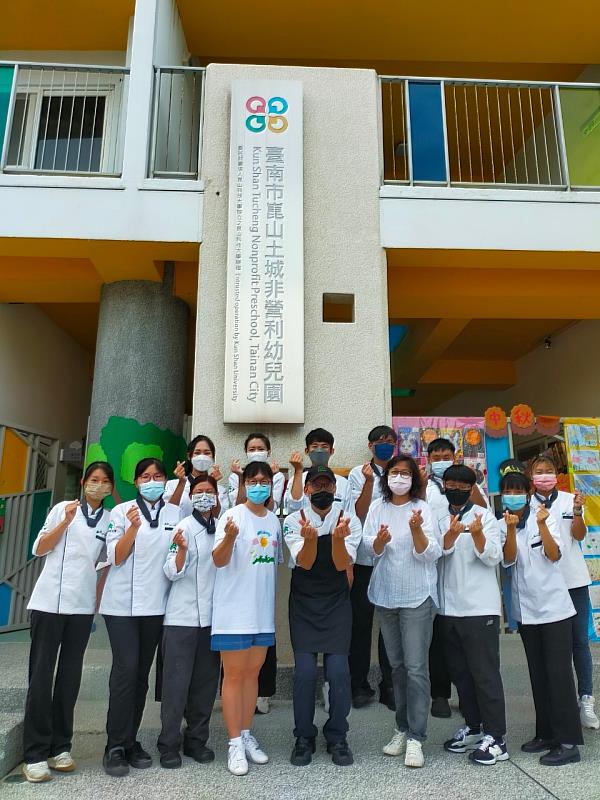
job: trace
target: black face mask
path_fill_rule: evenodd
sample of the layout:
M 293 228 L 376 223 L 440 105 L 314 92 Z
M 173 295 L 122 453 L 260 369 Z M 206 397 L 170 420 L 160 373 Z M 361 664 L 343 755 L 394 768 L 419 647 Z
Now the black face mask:
M 451 505 L 455 507 L 461 507 L 467 503 L 471 494 L 471 490 L 457 489 L 445 489 L 445 495 Z
M 334 493 L 322 490 L 310 495 L 310 501 L 317 509 L 322 511 L 331 507 L 334 501 L 335 497 Z

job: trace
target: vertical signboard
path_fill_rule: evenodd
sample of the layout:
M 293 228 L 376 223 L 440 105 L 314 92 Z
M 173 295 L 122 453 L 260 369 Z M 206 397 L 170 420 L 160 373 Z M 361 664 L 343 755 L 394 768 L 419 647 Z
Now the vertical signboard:
M 304 423 L 304 308 L 303 273 L 303 152 L 302 85 L 299 81 L 241 80 L 232 82 L 230 151 L 224 422 Z

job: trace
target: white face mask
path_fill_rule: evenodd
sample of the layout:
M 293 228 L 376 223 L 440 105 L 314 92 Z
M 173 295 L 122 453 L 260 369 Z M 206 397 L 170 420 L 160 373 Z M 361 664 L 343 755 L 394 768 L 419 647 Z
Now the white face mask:
M 191 502 L 194 509 L 202 513 L 210 510 L 217 506 L 217 497 L 213 494 L 206 492 L 200 492 L 191 496 Z
M 255 451 L 247 453 L 248 462 L 260 462 L 264 463 L 267 462 L 269 454 L 267 450 L 258 450 L 260 451 Z
M 192 466 L 199 472 L 208 472 L 210 468 L 214 465 L 214 460 L 211 456 L 205 455 L 194 455 L 191 459 Z
M 388 477 L 388 485 L 393 494 L 400 496 L 407 494 L 412 486 L 412 478 L 399 475 L 393 475 Z

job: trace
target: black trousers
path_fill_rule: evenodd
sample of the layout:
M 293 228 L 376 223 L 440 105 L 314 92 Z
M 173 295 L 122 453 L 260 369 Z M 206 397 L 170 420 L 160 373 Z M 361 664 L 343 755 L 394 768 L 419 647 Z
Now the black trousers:
M 122 747 L 128 750 L 134 745 L 143 715 L 148 687 L 148 677 L 162 633 L 163 616 L 147 616 L 127 617 L 104 615 L 111 646 L 113 662 L 109 682 L 109 704 L 106 727 L 107 733 L 107 750 L 117 747 Z
M 371 566 L 354 564 L 354 580 L 350 595 L 352 608 L 352 633 L 349 657 L 349 663 L 351 678 L 351 686 L 353 694 L 364 688 L 369 688 L 368 676 L 371 664 L 371 649 L 374 607 L 368 598 L 368 588 L 373 569 Z M 380 632 L 378 643 L 378 655 L 380 668 L 382 676 L 380 687 L 381 691 L 392 691 L 391 669 L 385 648 L 383 637 Z
M 435 619 L 433 625 L 433 632 L 432 639 L 429 651 L 429 668 L 432 698 L 444 698 L 449 699 L 451 696 L 451 680 L 446 660 L 446 656 L 443 631 L 442 629 L 441 618 L 438 614 Z
M 348 729 L 347 718 L 351 708 L 351 699 L 350 678 L 347 655 L 337 654 L 323 654 L 323 671 L 325 680 L 329 682 L 329 717 L 323 728 L 323 733 L 327 742 L 333 744 L 344 740 Z M 317 677 L 317 653 L 295 652 L 294 651 L 295 665 L 293 687 L 293 699 L 295 726 L 294 737 L 315 738 L 318 732 L 314 724 L 315 702 L 315 693 Z
M 258 684 L 258 697 L 272 697 L 276 692 L 277 658 L 276 644 L 271 646 L 267 650 L 266 657 L 259 673 Z
M 440 630 L 442 635 L 446 662 L 452 682 L 456 685 L 462 710 L 467 724 L 472 728 L 477 728 L 482 724 L 484 733 L 499 738 L 504 736 L 506 732 L 505 698 L 500 670 L 499 631 L 499 616 L 452 617 L 448 616 L 438 616 Z
M 518 628 L 525 648 L 536 714 L 536 737 L 564 744 L 583 744 L 583 740 L 572 666 L 572 619 L 568 618 L 557 622 L 534 625 L 519 624 Z
M 160 753 L 179 751 L 181 747 L 181 723 L 185 717 L 184 748 L 192 750 L 205 744 L 208 739 L 210 719 L 218 687 L 220 671 L 220 654 L 210 650 L 211 627 L 164 626 L 162 640 L 163 674 L 161 714 L 162 727 L 157 744 Z
M 33 610 L 31 614 L 31 644 L 29 666 L 29 686 L 26 700 L 23 741 L 25 763 L 37 763 L 71 750 L 72 742 L 74 710 L 80 687 L 84 655 L 90 636 L 94 615 L 74 615 L 56 614 Z

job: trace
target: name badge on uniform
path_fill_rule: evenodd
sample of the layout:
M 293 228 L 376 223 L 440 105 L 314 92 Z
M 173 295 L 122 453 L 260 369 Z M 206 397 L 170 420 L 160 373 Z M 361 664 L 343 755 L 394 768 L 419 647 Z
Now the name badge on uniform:
M 164 527 L 165 531 L 173 531 L 175 526 L 167 523 L 165 523 Z
M 562 518 L 568 520 L 573 520 L 574 518 L 573 513 L 564 512 L 562 515 Z

